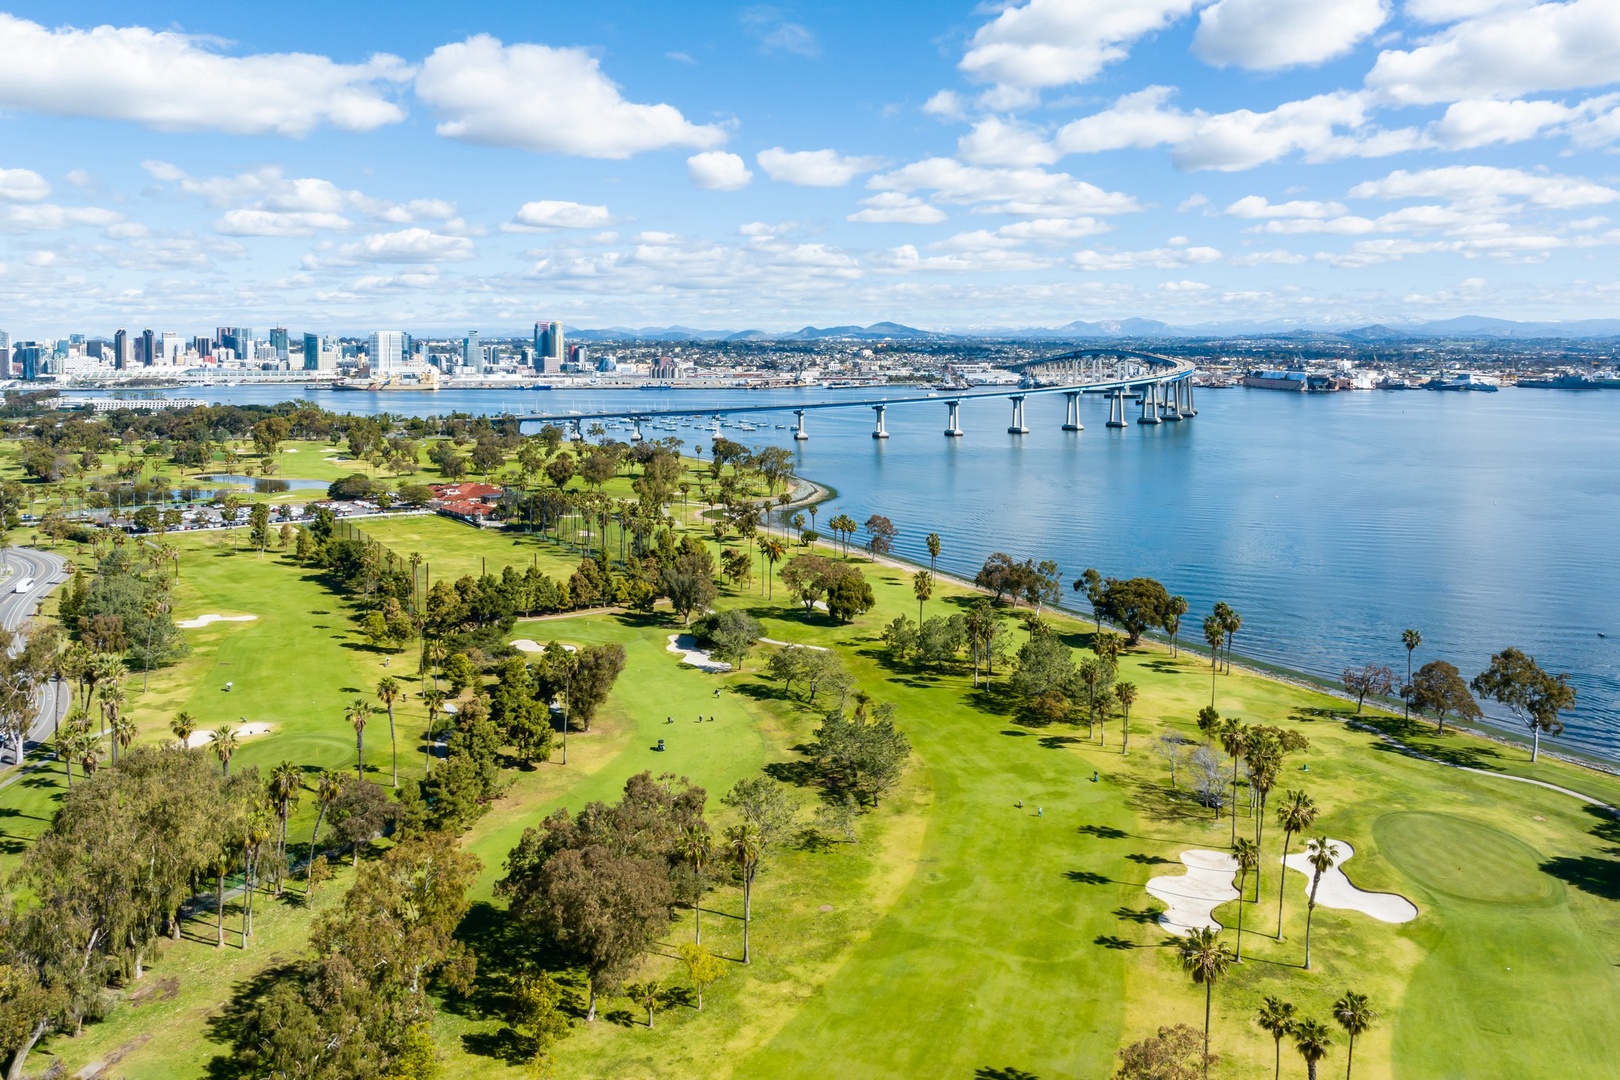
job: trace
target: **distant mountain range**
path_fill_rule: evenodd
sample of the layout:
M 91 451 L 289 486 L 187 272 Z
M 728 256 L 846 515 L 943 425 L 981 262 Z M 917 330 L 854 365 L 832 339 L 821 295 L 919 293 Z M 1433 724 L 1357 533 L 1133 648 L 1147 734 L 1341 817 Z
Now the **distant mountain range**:
M 829 340 L 868 341 L 913 341 L 991 338 L 1053 339 L 1159 339 L 1263 337 L 1331 337 L 1367 342 L 1428 338 L 1445 339 L 1588 339 L 1620 336 L 1620 319 L 1591 319 L 1566 322 L 1524 322 L 1479 316 L 1464 316 L 1449 319 L 1393 325 L 1385 324 L 1306 327 L 1286 322 L 1239 322 L 1175 325 L 1156 320 L 1136 318 L 1090 322 L 1078 320 L 1059 327 L 984 327 L 945 332 L 925 330 L 893 322 L 878 322 L 868 326 L 846 325 L 781 332 L 757 330 L 702 330 L 679 326 L 569 330 L 573 341 L 760 341 L 799 342 Z

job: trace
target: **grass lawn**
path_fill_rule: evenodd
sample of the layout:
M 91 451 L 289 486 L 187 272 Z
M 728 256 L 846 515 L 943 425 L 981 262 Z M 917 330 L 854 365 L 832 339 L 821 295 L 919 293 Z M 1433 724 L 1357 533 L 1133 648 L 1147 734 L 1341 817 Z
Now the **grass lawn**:
M 860 822 L 859 842 L 787 848 L 769 862 L 755 891 L 754 965 L 736 967 L 710 991 L 704 1011 L 671 1005 L 650 1031 L 624 999 L 608 1000 L 603 1022 L 577 1025 L 559 1051 L 559 1077 L 1107 1077 L 1120 1046 L 1170 1022 L 1202 1023 L 1203 996 L 1181 972 L 1144 882 L 1177 871 L 1183 850 L 1226 848 L 1233 826 L 1172 788 L 1150 744 L 1165 729 L 1197 737 L 1193 716 L 1211 693 L 1206 663 L 1149 646 L 1126 655 L 1121 673 L 1140 687 L 1125 758 L 1117 718 L 1100 744 L 1081 726 L 1026 727 L 1000 694 L 972 690 L 966 671 L 919 672 L 884 657 L 877 632 L 896 613 L 916 614 L 908 571 L 866 565 L 879 605 L 847 628 L 751 591 L 727 591 L 717 606 L 746 605 L 775 639 L 837 648 L 866 691 L 894 703 L 916 753 L 902 788 Z M 1269 1076 L 1273 1043 L 1250 1020 L 1262 996 L 1275 993 L 1322 1020 L 1346 988 L 1368 993 L 1383 1017 L 1356 1045 L 1356 1077 L 1611 1077 L 1620 1047 L 1620 823 L 1560 793 L 1414 758 L 1351 724 L 1343 701 L 1243 672 L 1216 680 L 1221 713 L 1301 730 L 1312 746 L 1289 760 L 1272 803 L 1291 787 L 1309 791 L 1322 813 L 1314 830 L 1355 845 L 1346 873 L 1359 888 L 1404 894 L 1420 916 L 1399 926 L 1320 906 L 1312 919 L 1313 971 L 1302 971 L 1306 878 L 1278 879 L 1282 834 L 1267 821 L 1259 903 L 1245 905 L 1244 960 L 1215 991 L 1216 1077 Z M 667 650 L 668 616 L 594 615 L 518 623 L 514 637 L 625 644 L 629 666 L 591 733 L 570 736 L 569 762 L 513 772 L 510 792 L 465 838 L 484 866 L 464 935 L 485 950 L 485 978 L 499 981 L 502 945 L 491 889 L 521 831 L 555 808 L 615 797 L 625 778 L 642 770 L 688 776 L 717 797 L 739 777 L 798 758 L 818 721 L 758 674 L 763 648 L 743 672 L 715 677 L 683 666 Z M 273 732 L 244 742 L 232 768 L 294 760 L 308 769 L 353 767 L 354 733 L 342 719 L 345 703 L 375 687 L 385 656 L 361 644 L 346 609 L 308 570 L 186 537 L 176 615 L 256 613 L 258 620 L 189 631 L 193 654 L 131 699 L 144 739 L 164 739 L 172 711 L 186 707 L 202 722 L 269 719 Z M 157 958 L 140 994 L 79 1037 L 46 1044 L 72 1070 L 122 1049 L 121 1072 L 146 1077 L 203 1077 L 222 1046 L 208 1020 L 257 970 L 298 954 L 308 914 L 292 903 L 270 905 L 253 948 L 214 951 L 207 925 Z M 401 553 L 421 550 L 441 576 L 540 560 L 554 574 L 578 562 L 554 546 L 429 517 L 367 523 L 366 529 Z M 1620 782 L 1550 760 L 1529 766 L 1510 748 L 1385 717 L 1380 721 L 1426 753 L 1497 772 L 1526 775 L 1620 802 Z M 448 1078 L 516 1074 L 490 994 L 445 1003 L 435 1029 Z M 44 824 L 62 778 L 42 772 L 0 792 L 8 862 Z M 719 887 L 705 901 L 704 939 L 729 956 L 739 949 L 739 893 Z M 423 726 L 414 698 L 398 710 L 402 776 L 420 775 Z M 386 784 L 390 764 L 385 716 L 366 729 L 368 778 Z M 942 585 L 926 613 L 943 615 L 968 596 Z M 1082 623 L 1053 620 L 1077 648 L 1088 640 Z M 293 833 L 307 838 L 314 799 L 305 797 Z M 647 967 L 679 983 L 666 948 Z M 1329 1076 L 1344 1065 L 1342 1034 L 1323 1066 Z M 668 944 L 691 933 L 691 913 L 682 909 Z M 1287 889 L 1281 941 L 1275 934 L 1279 884 Z M 346 871 L 321 896 L 326 903 L 346 885 Z M 1240 810 L 1237 834 L 1252 834 L 1253 822 Z M 1236 902 L 1214 913 L 1234 927 Z

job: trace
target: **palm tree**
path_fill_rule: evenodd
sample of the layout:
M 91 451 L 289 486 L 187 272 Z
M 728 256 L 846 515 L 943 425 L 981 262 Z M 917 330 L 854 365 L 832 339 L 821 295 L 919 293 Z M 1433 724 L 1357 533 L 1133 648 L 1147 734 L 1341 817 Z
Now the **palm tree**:
M 311 861 L 315 858 L 319 831 L 327 811 L 341 793 L 346 780 L 345 774 L 324 770 L 319 778 L 316 790 L 318 806 L 317 818 L 313 830 L 308 854 Z
M 1230 812 L 1232 825 L 1231 843 L 1235 846 L 1236 842 L 1235 828 L 1237 812 L 1238 763 L 1246 754 L 1248 728 L 1235 717 L 1225 720 L 1220 732 L 1220 739 L 1223 749 L 1232 759 L 1232 780 L 1233 798 Z
M 662 1002 L 664 995 L 663 987 L 659 980 L 649 978 L 645 981 L 626 986 L 626 994 L 632 1002 L 645 1009 L 647 1016 L 647 1025 L 650 1031 L 653 1026 L 655 1008 Z
M 1183 596 L 1171 596 L 1162 628 L 1167 632 L 1172 650 L 1172 658 L 1178 656 L 1177 638 L 1180 628 L 1182 618 L 1189 610 L 1188 602 Z
M 678 839 L 677 853 L 690 862 L 694 875 L 694 898 L 693 905 L 695 930 L 694 943 L 701 943 L 702 868 L 710 854 L 711 844 L 707 828 L 699 823 L 684 828 Z
M 731 857 L 738 865 L 742 879 L 744 906 L 743 929 L 743 951 L 742 962 L 748 964 L 750 958 L 751 890 L 759 864 L 763 856 L 765 844 L 764 837 L 757 825 L 745 823 L 729 828 L 727 836 Z
M 1221 645 L 1224 639 L 1224 631 L 1218 617 L 1211 615 L 1204 620 L 1203 627 L 1206 641 L 1211 649 L 1212 670 L 1211 693 L 1211 706 L 1214 707 L 1216 678 Z
M 913 591 L 918 601 L 919 607 L 919 616 L 918 621 L 919 627 L 923 620 L 923 605 L 931 596 L 933 589 L 933 580 L 932 575 L 929 571 L 919 570 L 914 573 L 912 580 Z
M 1309 1080 L 1317 1080 L 1317 1065 L 1332 1045 L 1330 1030 L 1325 1024 L 1313 1018 L 1305 1018 L 1296 1022 L 1292 1033 L 1295 1039 L 1296 1048 L 1306 1062 Z
M 1259 847 L 1253 842 L 1245 837 L 1236 841 L 1233 847 L 1233 856 L 1238 865 L 1239 875 L 1239 884 L 1237 942 L 1235 953 L 1235 962 L 1242 963 L 1241 949 L 1243 929 L 1246 882 L 1249 874 L 1258 868 L 1259 860 Z
M 290 761 L 283 761 L 272 770 L 269 779 L 269 793 L 279 819 L 278 858 L 276 869 L 276 893 L 280 895 L 282 879 L 287 867 L 288 823 L 291 809 L 296 806 L 302 785 L 302 771 Z
M 936 533 L 931 532 L 925 539 L 925 544 L 930 556 L 930 573 L 935 572 L 942 544 L 940 536 Z
M 1178 948 L 1183 971 L 1190 975 L 1195 985 L 1203 985 L 1206 990 L 1206 1005 L 1204 1026 L 1203 1074 L 1207 1079 L 1209 1059 L 1209 1034 L 1213 987 L 1225 974 L 1234 956 L 1219 939 L 1219 932 L 1208 926 L 1193 929 L 1180 942 Z
M 1231 653 L 1232 639 L 1241 627 L 1242 623 L 1242 617 L 1224 602 L 1219 602 L 1214 607 L 1215 616 L 1219 622 L 1225 639 L 1226 653 L 1226 660 L 1225 669 L 1228 674 L 1231 670 Z
M 1401 638 L 1408 654 L 1406 686 L 1410 687 L 1412 680 L 1412 670 L 1413 654 L 1422 642 L 1422 634 L 1414 627 L 1403 630 Z M 1407 699 L 1403 711 L 1403 715 L 1409 718 L 1410 714 L 1410 699 L 1404 693 L 1402 697 Z
M 1333 1017 L 1348 1035 L 1346 1080 L 1350 1080 L 1355 1042 L 1358 1036 L 1366 1032 L 1379 1017 L 1378 1013 L 1370 1008 L 1369 1000 L 1366 995 L 1347 990 L 1343 996 L 1333 1004 Z
M 1286 889 L 1286 859 L 1292 835 L 1301 834 L 1313 825 L 1318 812 L 1312 799 L 1303 791 L 1291 790 L 1277 812 L 1279 826 L 1284 829 L 1283 868 L 1280 872 L 1278 926 L 1275 940 L 1282 941 L 1283 906 Z
M 357 749 L 357 759 L 356 768 L 357 778 L 363 781 L 363 733 L 371 712 L 370 706 L 362 699 L 356 697 L 345 713 L 346 720 L 353 726 L 356 735 Z
M 761 544 L 762 553 L 768 564 L 769 570 L 766 576 L 769 587 L 768 599 L 774 596 L 774 565 L 786 555 L 786 549 L 779 539 L 773 536 L 764 540 Z
M 1274 1076 L 1280 1079 L 1280 1049 L 1281 1041 L 1294 1033 L 1296 1008 L 1291 1002 L 1285 1002 L 1273 996 L 1266 996 L 1255 1017 L 1256 1023 L 1273 1036 L 1275 1044 L 1275 1065 Z
M 427 744 L 424 751 L 425 757 L 425 771 L 431 772 L 433 741 L 437 720 L 446 698 L 445 693 L 435 687 L 422 692 L 421 697 L 425 706 L 428 718 Z
M 1121 707 L 1122 713 L 1122 756 L 1128 756 L 1128 747 L 1130 710 L 1138 695 L 1138 688 L 1131 682 L 1120 682 L 1114 686 L 1114 695 Z
M 181 711 L 171 720 L 170 727 L 182 749 L 190 748 L 190 739 L 195 730 L 195 719 L 186 711 Z
M 210 743 L 214 752 L 221 762 L 224 774 L 229 776 L 229 761 L 239 747 L 239 737 L 236 729 L 225 723 L 211 732 Z
M 127 713 L 119 713 L 112 721 L 111 729 L 113 740 L 113 745 L 121 752 L 127 752 L 133 741 L 138 731 L 135 721 Z
M 394 703 L 404 697 L 400 683 L 393 676 L 385 676 L 377 684 L 376 697 L 385 705 L 389 721 L 393 766 L 393 787 L 398 789 L 398 771 L 397 740 L 394 715 Z
M 217 935 L 216 948 L 223 948 L 225 944 L 224 911 L 224 889 L 225 877 L 232 861 L 232 855 L 228 846 L 222 846 L 214 860 L 214 868 L 216 875 L 216 903 Z
M 75 761 L 84 761 L 89 754 L 93 753 L 94 739 L 89 730 L 88 718 L 81 709 L 74 708 L 58 730 L 56 737 L 56 754 L 64 763 L 69 790 L 73 784 L 72 768 Z
M 1308 903 L 1304 966 L 1305 970 L 1310 970 L 1310 950 L 1312 917 L 1316 903 L 1317 892 L 1322 875 L 1336 865 L 1339 853 L 1337 847 L 1324 836 L 1320 836 L 1307 843 L 1308 860 L 1313 869 L 1312 883 Z

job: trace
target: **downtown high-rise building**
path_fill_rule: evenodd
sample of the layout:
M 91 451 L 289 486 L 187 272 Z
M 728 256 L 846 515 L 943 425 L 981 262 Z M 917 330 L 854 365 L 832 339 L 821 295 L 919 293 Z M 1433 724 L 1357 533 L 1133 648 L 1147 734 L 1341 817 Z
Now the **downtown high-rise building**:
M 269 332 L 269 341 L 276 354 L 276 360 L 287 361 L 290 355 L 289 338 L 288 330 L 284 327 L 276 327 Z
M 485 369 L 485 350 L 481 343 L 478 331 L 474 330 L 468 332 L 463 342 L 462 360 L 464 366 L 479 374 L 483 374 Z
M 125 370 L 133 366 L 133 351 L 129 333 L 121 327 L 114 335 L 113 344 L 113 362 L 116 369 Z
M 399 331 L 374 331 L 370 337 L 370 369 L 373 376 L 382 377 L 391 376 L 397 372 L 404 363 L 403 350 L 404 334 Z
M 563 323 L 555 321 L 536 323 L 534 333 L 535 367 L 538 372 L 549 374 L 558 373 L 567 354 L 565 345 Z

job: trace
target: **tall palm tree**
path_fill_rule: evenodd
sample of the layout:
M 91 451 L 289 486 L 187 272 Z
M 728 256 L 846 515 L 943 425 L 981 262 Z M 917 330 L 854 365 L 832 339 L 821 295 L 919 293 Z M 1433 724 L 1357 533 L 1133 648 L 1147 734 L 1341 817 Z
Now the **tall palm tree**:
M 190 747 L 190 738 L 196 729 L 195 720 L 188 711 L 181 711 L 171 720 L 170 727 L 179 743 L 181 749 L 186 749 Z
M 402 688 L 398 680 L 391 676 L 385 676 L 377 683 L 376 696 L 386 707 L 389 723 L 392 752 L 393 788 L 398 788 L 398 771 L 397 740 L 394 711 L 395 702 L 404 696 Z
M 356 775 L 359 780 L 364 780 L 363 734 L 371 712 L 370 706 L 361 698 L 355 698 L 346 711 L 345 718 L 353 727 L 356 735 L 357 749 Z
M 1308 1080 L 1317 1080 L 1317 1064 L 1326 1054 L 1332 1043 L 1330 1030 L 1327 1025 L 1313 1018 L 1305 1018 L 1296 1022 L 1292 1033 L 1295 1039 L 1296 1048 L 1307 1064 Z
M 64 763 L 69 790 L 73 784 L 73 764 L 77 761 L 81 762 L 93 751 L 94 739 L 89 730 L 88 719 L 83 710 L 74 708 L 58 730 L 56 737 L 56 754 Z
M 712 850 L 708 828 L 700 823 L 687 826 L 678 837 L 677 853 L 691 864 L 694 875 L 694 900 L 693 905 L 695 933 L 694 942 L 701 944 L 702 869 Z
M 1333 1004 L 1333 1017 L 1348 1035 L 1346 1080 L 1350 1080 L 1355 1042 L 1358 1036 L 1366 1032 L 1379 1017 L 1378 1013 L 1370 1007 L 1369 999 L 1366 995 L 1347 990 L 1343 996 Z
M 933 580 L 932 575 L 929 571 L 919 570 L 914 573 L 912 580 L 913 591 L 918 601 L 919 607 L 919 616 L 918 621 L 919 627 L 923 620 L 923 605 L 931 596 L 933 589 Z
M 422 692 L 421 696 L 428 716 L 428 726 L 425 750 L 425 771 L 431 773 L 433 742 L 438 717 L 446 699 L 445 693 L 435 687 Z
M 1118 682 L 1114 688 L 1114 696 L 1121 706 L 1122 718 L 1122 756 L 1128 756 L 1128 747 L 1130 710 L 1138 695 L 1138 689 L 1132 682 Z
M 112 721 L 111 730 L 114 747 L 120 752 L 127 752 L 138 732 L 138 728 L 134 720 L 126 713 L 119 713 Z
M 1206 642 L 1211 650 L 1212 671 L 1211 688 L 1211 707 L 1215 704 L 1216 675 L 1218 671 L 1218 666 L 1221 645 L 1224 640 L 1224 630 L 1217 616 L 1211 615 L 1204 620 L 1203 627 Z
M 1182 617 L 1186 615 L 1189 609 L 1189 604 L 1182 595 L 1171 596 L 1162 628 L 1168 636 L 1172 651 L 1172 658 L 1179 656 L 1177 641 Z
M 346 774 L 323 770 L 318 781 L 316 790 L 318 810 L 317 818 L 314 824 L 308 855 L 311 861 L 315 857 L 319 831 L 323 822 L 325 814 L 341 793 L 346 782 Z
M 1204 1027 L 1203 1074 L 1207 1079 L 1209 1059 L 1209 1036 L 1213 987 L 1225 975 L 1234 955 L 1219 939 L 1219 932 L 1208 926 L 1191 930 L 1179 943 L 1178 950 L 1183 971 L 1190 975 L 1195 985 L 1204 985 L 1206 992 L 1206 1005 Z
M 768 565 L 767 580 L 769 584 L 768 598 L 774 598 L 774 565 L 784 557 L 787 549 L 778 538 L 773 536 L 765 539 L 761 544 L 761 548 Z
M 759 865 L 764 853 L 765 841 L 761 830 L 754 824 L 746 822 L 730 828 L 727 833 L 728 845 L 732 859 L 737 863 L 742 878 L 744 906 L 743 929 L 743 951 L 742 962 L 748 964 L 750 960 L 751 890 Z
M 1401 636 L 1402 642 L 1407 652 L 1407 669 L 1406 686 L 1410 687 L 1412 680 L 1412 667 L 1414 650 L 1422 643 L 1422 636 L 1418 629 L 1412 628 L 1404 629 Z M 1406 702 L 1403 708 L 1403 715 L 1409 718 L 1410 714 L 1410 699 L 1403 693 Z
M 1304 969 L 1310 970 L 1310 951 L 1312 918 L 1316 904 L 1317 893 L 1322 876 L 1336 865 L 1339 853 L 1337 847 L 1324 836 L 1319 836 L 1307 843 L 1308 860 L 1313 869 L 1312 883 L 1308 901 Z
M 210 743 L 215 754 L 221 761 L 224 775 L 229 776 L 229 762 L 239 746 L 239 738 L 237 730 L 228 724 L 222 724 L 211 733 Z
M 1286 891 L 1286 859 L 1292 835 L 1305 833 L 1314 823 L 1318 812 L 1313 800 L 1303 791 L 1291 790 L 1277 812 L 1279 826 L 1284 829 L 1283 867 L 1280 871 L 1278 924 L 1276 940 L 1282 941 L 1283 908 Z
M 1231 670 L 1231 654 L 1232 640 L 1242 625 L 1242 617 L 1224 602 L 1219 602 L 1214 607 L 1215 616 L 1219 622 L 1225 639 L 1225 652 L 1226 658 L 1225 669 L 1228 674 Z
M 1230 812 L 1232 827 L 1231 844 L 1235 847 L 1236 841 L 1235 828 L 1237 812 L 1238 764 L 1246 756 L 1248 728 L 1235 717 L 1226 719 L 1221 727 L 1219 736 L 1223 750 L 1228 753 L 1232 760 L 1232 779 L 1231 784 L 1233 795 Z
M 1249 874 L 1257 869 L 1259 861 L 1259 847 L 1253 842 L 1245 837 L 1236 841 L 1233 848 L 1233 856 L 1238 865 L 1239 875 L 1239 884 L 1237 942 L 1235 953 L 1235 962 L 1242 963 L 1241 951 L 1247 878 Z
M 1296 1008 L 1291 1002 L 1285 1002 L 1273 996 L 1266 996 L 1255 1017 L 1256 1023 L 1273 1036 L 1275 1044 L 1275 1063 L 1274 1076 L 1280 1080 L 1280 1047 L 1282 1039 L 1293 1034 L 1296 1023 Z
M 939 534 L 930 532 L 925 539 L 925 544 L 930 556 L 930 573 L 936 572 L 937 560 L 941 552 L 942 542 Z
M 287 868 L 288 823 L 291 811 L 297 804 L 302 786 L 302 771 L 290 761 L 282 761 L 271 771 L 268 783 L 270 798 L 279 818 L 278 855 L 275 877 L 275 889 L 278 896 L 282 890 L 282 880 Z

